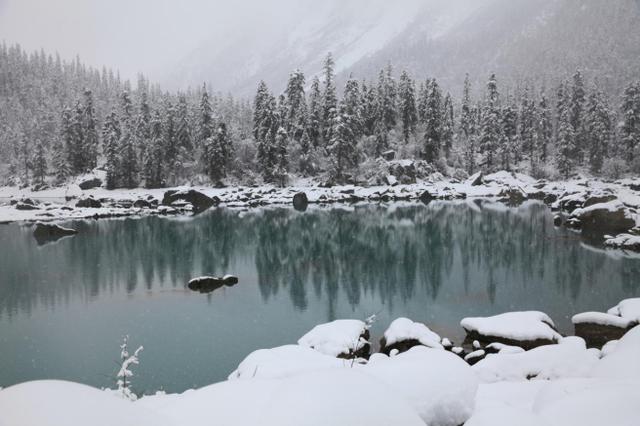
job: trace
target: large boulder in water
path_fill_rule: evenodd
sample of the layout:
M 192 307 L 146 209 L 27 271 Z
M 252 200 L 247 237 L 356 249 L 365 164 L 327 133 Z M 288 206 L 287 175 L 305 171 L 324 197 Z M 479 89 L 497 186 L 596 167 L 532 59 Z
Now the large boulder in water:
M 189 190 L 170 190 L 165 193 L 162 202 L 163 205 L 171 205 L 177 201 L 182 201 L 191 204 L 194 208 L 196 212 L 200 212 L 220 203 L 220 199 L 215 196 L 212 198 L 196 190 L 191 189 Z
M 603 233 L 607 232 L 618 233 L 622 233 L 635 227 L 636 223 L 631 211 L 619 200 L 615 200 L 604 203 L 593 204 L 587 207 L 577 209 L 572 213 L 572 217 L 580 220 L 583 231 L 587 231 Z
M 56 241 L 64 237 L 74 235 L 78 233 L 76 229 L 65 228 L 55 224 L 49 224 L 38 222 L 35 226 L 33 234 L 35 238 L 39 245 L 46 244 L 44 243 Z
M 189 281 L 188 286 L 189 290 L 197 291 L 201 293 L 210 293 L 216 290 L 225 286 L 232 286 L 238 283 L 238 278 L 232 275 L 226 275 L 222 278 L 218 277 L 206 276 L 195 278 Z
M 302 192 L 297 192 L 293 197 L 293 205 L 296 210 L 301 211 L 305 211 L 308 205 L 308 199 L 306 193 Z

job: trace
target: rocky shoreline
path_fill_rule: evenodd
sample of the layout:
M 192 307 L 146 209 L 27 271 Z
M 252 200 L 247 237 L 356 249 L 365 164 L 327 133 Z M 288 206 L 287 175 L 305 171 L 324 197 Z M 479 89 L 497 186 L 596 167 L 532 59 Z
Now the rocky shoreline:
M 98 187 L 82 189 L 84 182 L 64 188 L 56 188 L 37 192 L 12 188 L 0 188 L 0 223 L 23 222 L 43 222 L 76 219 L 93 219 L 135 216 L 197 214 L 213 207 L 246 209 L 269 206 L 292 206 L 297 210 L 303 211 L 310 207 L 323 207 L 339 204 L 448 201 L 489 199 L 513 207 L 528 201 L 543 202 L 553 211 L 555 224 L 586 233 L 598 233 L 603 236 L 605 247 L 634 251 L 640 250 L 640 184 L 635 180 L 620 180 L 615 182 L 581 179 L 564 182 L 550 182 L 515 173 L 498 172 L 488 175 L 477 174 L 464 181 L 439 177 L 419 183 L 364 187 L 350 185 L 329 187 L 311 186 L 307 183 L 284 188 L 268 187 L 185 187 L 166 189 L 141 189 L 108 191 Z M 92 185 L 98 184 L 100 179 L 90 178 Z

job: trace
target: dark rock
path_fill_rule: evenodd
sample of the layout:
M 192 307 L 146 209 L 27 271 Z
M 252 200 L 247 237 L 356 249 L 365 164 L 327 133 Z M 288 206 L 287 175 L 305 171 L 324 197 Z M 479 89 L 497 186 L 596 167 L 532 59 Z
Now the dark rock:
M 136 208 L 145 208 L 149 209 L 153 207 L 154 207 L 152 203 L 151 202 L 144 199 L 139 199 L 132 203 L 132 205 Z
M 102 207 L 102 203 L 92 197 L 88 197 L 88 198 L 81 199 L 77 201 L 76 206 L 76 207 L 81 208 L 100 208 Z
M 395 159 L 396 153 L 394 150 L 389 150 L 384 152 L 380 155 L 387 161 L 391 161 Z
M 476 174 L 472 175 L 469 179 L 470 184 L 473 186 L 479 186 L 483 184 L 483 173 L 481 172 L 477 172 Z
M 220 203 L 220 199 L 215 196 L 212 198 L 198 191 L 192 189 L 183 191 L 171 190 L 165 192 L 162 202 L 163 205 L 171 205 L 177 201 L 183 201 L 191 204 L 196 212 L 201 212 L 211 207 Z
M 368 359 L 370 355 L 371 347 L 370 343 L 364 343 L 359 349 L 355 351 L 351 350 L 347 353 L 338 354 L 337 358 L 344 359 L 348 359 L 363 358 Z M 368 342 L 370 338 L 369 330 L 364 330 L 364 332 L 360 335 L 359 340 L 360 341 L 363 339 Z
M 37 222 L 33 234 L 38 244 L 41 245 L 51 242 L 56 241 L 64 237 L 74 235 L 78 233 L 76 229 L 65 228 L 55 224 L 48 224 Z
M 464 360 L 470 365 L 472 366 L 479 362 L 480 361 L 485 358 L 486 354 L 485 350 L 479 349 L 478 349 L 464 356 Z
M 24 201 L 16 203 L 14 207 L 18 210 L 35 210 L 39 209 L 39 207 L 35 205 L 30 203 L 27 203 Z
M 307 209 L 308 203 L 308 199 L 306 193 L 302 192 L 297 192 L 293 197 L 293 205 L 296 210 L 300 211 L 304 211 Z
M 188 288 L 193 291 L 197 291 L 201 293 L 210 293 L 216 290 L 225 286 L 232 286 L 238 283 L 238 278 L 234 276 L 230 275 L 226 275 L 223 277 L 213 277 L 207 276 L 195 278 L 189 281 Z
M 517 206 L 521 204 L 526 200 L 527 196 L 520 188 L 511 187 L 503 190 L 497 195 L 502 199 L 500 200 L 504 202 L 511 206 Z
M 548 205 L 552 204 L 557 201 L 557 195 L 552 193 L 548 193 L 543 197 L 542 201 L 546 204 Z
M 436 196 L 428 190 L 424 190 L 426 191 L 423 191 L 419 198 L 423 203 L 427 204 L 432 201 L 436 199 Z
M 576 217 L 581 221 L 583 231 L 602 233 L 623 233 L 635 227 L 635 221 L 627 208 L 620 204 L 619 208 L 611 209 L 610 205 L 603 204 L 601 207 L 597 204 L 592 206 L 588 210 L 579 211 Z
M 571 218 L 566 221 L 566 226 L 571 229 L 579 230 L 582 229 L 582 224 L 580 220 L 576 218 Z
M 575 330 L 575 335 L 584 339 L 588 347 L 594 347 L 601 348 L 607 341 L 620 339 L 623 335 L 637 324 L 635 323 L 626 328 L 617 326 L 586 322 L 582 322 L 580 323 L 574 324 Z
M 616 196 L 613 194 L 604 194 L 606 195 L 592 196 L 588 197 L 585 201 L 583 205 L 583 207 L 588 207 L 592 205 L 604 203 L 615 200 Z
M 640 184 L 629 184 L 628 187 L 632 190 L 636 191 L 640 191 Z
M 83 181 L 78 184 L 78 185 L 82 190 L 86 190 L 99 187 L 102 185 L 102 181 L 99 178 L 95 177 Z
M 403 353 L 416 346 L 425 346 L 416 339 L 410 339 L 399 341 L 387 346 L 386 343 L 386 339 L 383 337 L 380 341 L 380 352 L 389 355 L 394 349 L 398 351 L 398 353 Z
M 554 223 L 554 226 L 558 227 L 562 225 L 562 216 L 558 214 L 556 214 L 553 219 Z

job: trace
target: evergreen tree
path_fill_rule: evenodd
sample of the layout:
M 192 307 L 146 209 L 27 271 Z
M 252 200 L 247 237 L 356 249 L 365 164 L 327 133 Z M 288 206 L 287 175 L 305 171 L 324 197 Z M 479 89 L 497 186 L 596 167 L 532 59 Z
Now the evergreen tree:
M 257 158 L 261 174 L 265 182 L 273 182 L 278 159 L 277 160 L 276 138 L 281 122 L 278 114 L 276 102 L 274 97 L 271 94 L 264 106 L 264 114 L 258 130 L 259 137 L 257 140 Z
M 323 69 L 324 79 L 324 87 L 322 109 L 322 120 L 321 131 L 325 141 L 330 141 L 332 137 L 331 133 L 333 129 L 332 124 L 336 115 L 337 101 L 336 89 L 334 80 L 335 76 L 334 71 L 335 64 L 331 53 L 329 53 L 325 61 Z
M 147 157 L 146 153 L 147 147 L 151 145 L 151 109 L 148 100 L 148 96 L 144 79 L 140 76 L 141 81 L 138 83 L 140 98 L 140 103 L 135 128 L 135 140 L 137 147 L 139 163 L 143 165 Z
M 386 127 L 387 131 L 391 130 L 396 126 L 397 120 L 397 110 L 396 105 L 397 99 L 397 90 L 395 80 L 393 77 L 393 69 L 390 63 L 388 64 L 385 70 L 380 71 L 377 90 L 378 92 L 378 120 L 382 120 Z
M 85 100 L 82 121 L 84 140 L 82 144 L 83 151 L 82 158 L 83 167 L 88 171 L 97 167 L 98 147 L 99 143 L 97 125 L 92 91 L 88 89 L 85 89 L 84 94 Z
M 574 140 L 575 157 L 578 162 L 582 161 L 584 153 L 588 150 L 586 144 L 586 138 L 584 130 L 584 118 L 585 92 L 583 78 L 581 72 L 578 70 L 573 76 L 573 80 L 569 102 L 569 116 L 570 124 L 573 128 Z
M 254 138 L 257 140 L 261 139 L 259 134 L 261 123 L 263 122 L 264 118 L 266 104 L 271 96 L 268 87 L 264 81 L 260 81 L 254 101 L 253 108 L 254 113 L 253 120 L 254 125 L 253 130 Z
M 440 156 L 442 145 L 442 100 L 441 93 L 438 84 L 434 78 L 426 86 L 427 98 L 425 110 L 425 131 L 423 139 L 424 153 L 425 160 L 429 162 L 435 162 Z
M 470 134 L 471 120 L 471 104 L 470 93 L 471 87 L 468 74 L 466 74 L 464 82 L 463 91 L 461 110 L 460 119 L 460 129 L 465 140 L 469 138 Z
M 337 183 L 346 183 L 350 180 L 351 172 L 355 171 L 358 164 L 358 158 L 356 154 L 356 145 L 357 141 L 354 129 L 356 126 L 355 119 L 348 111 L 344 102 L 340 104 L 339 112 L 334 119 L 333 128 L 333 136 L 328 147 L 330 163 L 329 175 L 331 180 Z
M 47 172 L 47 162 L 45 149 L 43 144 L 39 139 L 35 145 L 35 151 L 33 155 L 32 165 L 33 171 L 33 178 L 36 184 L 44 185 Z
M 370 136 L 375 134 L 378 135 L 377 127 L 378 119 L 377 120 L 379 108 L 376 88 L 372 85 L 367 85 L 363 81 L 362 88 L 362 94 L 363 98 L 362 105 L 362 112 L 363 130 L 365 135 Z
M 285 186 L 288 167 L 288 135 L 284 127 L 279 127 L 279 128 L 276 134 L 274 147 L 275 151 L 275 165 L 273 173 L 274 180 L 278 183 L 281 188 Z
M 52 164 L 54 171 L 57 184 L 63 183 L 70 175 L 69 167 L 67 161 L 67 157 L 64 145 L 61 138 L 56 138 L 53 147 Z
M 362 99 L 359 84 L 354 78 L 349 78 L 346 83 L 343 99 L 345 111 L 351 118 L 353 132 L 356 139 L 358 139 L 364 133 L 362 119 Z
M 307 132 L 309 138 L 313 146 L 314 147 L 318 147 L 320 143 L 320 138 L 322 134 L 322 122 L 323 118 L 322 97 L 320 89 L 320 80 L 315 76 L 312 81 L 309 98 Z
M 145 151 L 144 171 L 145 185 L 146 188 L 161 188 L 164 184 L 164 177 L 165 173 L 164 162 L 165 157 L 164 148 L 165 144 L 163 135 L 162 120 L 158 111 L 155 111 L 151 123 L 150 142 Z
M 609 148 L 612 134 L 612 127 L 610 111 L 603 94 L 597 91 L 593 91 L 588 98 L 585 114 L 586 120 L 585 119 L 586 131 L 589 153 L 589 162 L 590 170 L 596 174 L 600 173 Z
M 442 130 L 442 138 L 445 158 L 450 158 L 455 132 L 453 105 L 451 97 L 449 93 L 446 94 L 443 105 Z
M 537 148 L 535 139 L 536 135 L 536 109 L 535 100 L 529 97 L 529 89 L 526 88 L 522 97 L 520 111 L 519 123 L 520 143 L 521 146 L 516 150 L 516 162 L 522 161 L 522 153 L 526 152 L 532 165 L 536 159 L 536 148 Z
M 562 84 L 558 87 L 557 98 L 557 109 L 558 119 L 557 117 L 558 126 L 556 134 L 556 163 L 558 171 L 564 179 L 568 179 L 574 167 L 575 144 L 574 139 L 575 138 L 574 127 L 571 122 L 571 106 L 569 101 L 565 96 L 565 90 Z
M 295 142 L 300 142 L 307 125 L 307 108 L 304 89 L 305 83 L 305 79 L 304 75 L 300 70 L 296 70 L 291 74 L 285 91 L 286 99 L 286 111 L 284 117 L 285 130 Z
M 119 166 L 118 146 L 121 136 L 120 126 L 117 114 L 114 110 L 106 117 L 102 132 L 103 146 L 103 151 L 106 158 L 106 162 L 105 166 L 106 170 L 106 185 L 107 189 L 113 189 L 117 187 L 118 183 L 118 176 L 120 165 Z
M 214 131 L 213 116 L 213 112 L 208 93 L 205 84 L 202 90 L 202 94 L 200 103 L 199 118 L 200 116 L 199 125 L 199 136 L 200 146 L 203 146 L 205 141 L 213 136 Z
M 622 107 L 621 108 L 622 117 L 621 136 L 623 148 L 623 155 L 630 166 L 638 154 L 638 150 L 640 147 L 640 81 L 629 85 L 624 91 Z
M 511 170 L 513 162 L 517 159 L 518 146 L 517 143 L 518 129 L 517 125 L 518 119 L 518 115 L 514 106 L 509 103 L 503 107 L 500 116 L 501 122 L 500 143 L 498 149 L 498 155 L 500 159 L 502 169 L 507 170 Z
M 132 104 L 128 92 L 124 91 L 121 97 L 122 101 L 121 132 L 121 136 L 119 144 L 119 169 L 117 174 L 120 178 L 120 182 L 124 187 L 133 188 L 137 186 L 139 169 L 138 156 L 135 137 L 135 132 L 132 114 Z
M 417 115 L 415 95 L 415 87 L 413 81 L 406 71 L 403 71 L 400 77 L 399 86 L 399 112 L 402 125 L 405 143 L 408 142 L 410 136 L 414 134 L 417 122 Z
M 551 113 L 548 101 L 546 95 L 543 90 L 540 96 L 539 107 L 539 113 L 537 129 L 537 136 L 538 146 L 537 150 L 540 157 L 541 163 L 546 164 L 548 157 L 548 147 L 553 135 L 553 130 L 551 118 Z
M 180 160 L 180 146 L 177 133 L 178 127 L 176 121 L 176 110 L 170 99 L 166 98 L 163 105 L 162 126 L 163 131 L 162 140 L 164 159 L 163 157 L 163 162 L 166 167 L 165 177 L 170 176 L 174 176 L 176 167 Z
M 484 157 L 484 167 L 486 171 L 491 172 L 495 170 L 496 163 L 497 149 L 498 142 L 501 137 L 501 132 L 499 102 L 499 96 L 495 74 L 492 74 L 487 85 L 487 96 L 482 113 L 482 122 L 479 141 L 479 148 Z
M 179 96 L 177 111 L 176 138 L 176 142 L 179 150 L 182 155 L 179 161 L 193 160 L 193 146 L 191 130 L 189 119 L 189 111 L 187 101 L 184 95 Z

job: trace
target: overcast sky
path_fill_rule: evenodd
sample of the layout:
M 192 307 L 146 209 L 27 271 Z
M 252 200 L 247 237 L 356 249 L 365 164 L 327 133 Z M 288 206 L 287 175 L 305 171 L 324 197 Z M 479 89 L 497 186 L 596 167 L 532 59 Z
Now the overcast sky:
M 58 52 L 65 58 L 72 58 L 77 54 L 88 64 L 99 66 L 106 65 L 120 70 L 123 76 L 131 78 L 139 71 L 151 76 L 162 74 L 162 68 L 173 64 L 205 40 L 214 37 L 231 37 L 256 25 L 275 18 L 280 13 L 288 11 L 297 0 L 60 0 L 0 0 L 0 38 L 11 44 L 18 42 L 27 50 L 44 48 L 48 52 Z

